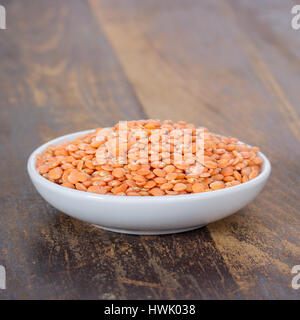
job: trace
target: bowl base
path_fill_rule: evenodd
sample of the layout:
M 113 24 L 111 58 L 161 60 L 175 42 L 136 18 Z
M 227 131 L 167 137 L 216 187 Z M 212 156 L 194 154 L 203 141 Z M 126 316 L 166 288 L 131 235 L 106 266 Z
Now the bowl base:
M 180 233 L 189 231 L 197 229 L 206 226 L 204 225 L 200 225 L 195 227 L 179 229 L 171 230 L 173 229 L 167 230 L 156 230 L 158 231 L 152 230 L 130 230 L 114 228 L 109 228 L 98 225 L 93 224 L 95 227 L 109 231 L 120 233 L 130 234 L 137 235 L 160 235 L 169 234 Z

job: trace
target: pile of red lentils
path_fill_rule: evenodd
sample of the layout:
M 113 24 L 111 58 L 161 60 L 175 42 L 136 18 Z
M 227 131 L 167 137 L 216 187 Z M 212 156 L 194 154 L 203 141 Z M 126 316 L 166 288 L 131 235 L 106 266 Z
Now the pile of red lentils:
M 99 128 L 73 141 L 68 141 L 56 146 L 52 145 L 36 157 L 36 166 L 38 173 L 47 179 L 62 186 L 73 189 L 100 194 L 127 196 L 152 196 L 175 195 L 206 192 L 235 186 L 253 179 L 260 173 L 262 160 L 258 155 L 259 149 L 245 144 L 238 143 L 238 139 L 225 137 L 211 133 L 205 128 L 201 128 L 202 144 L 198 144 L 202 149 L 202 158 L 197 155 L 197 139 L 200 131 L 192 124 L 181 121 L 175 123 L 171 121 L 147 120 L 127 121 L 126 139 L 120 139 L 120 123 L 111 128 Z M 179 141 L 183 141 L 183 137 L 186 144 L 183 149 Z M 115 144 L 115 148 L 108 147 Z

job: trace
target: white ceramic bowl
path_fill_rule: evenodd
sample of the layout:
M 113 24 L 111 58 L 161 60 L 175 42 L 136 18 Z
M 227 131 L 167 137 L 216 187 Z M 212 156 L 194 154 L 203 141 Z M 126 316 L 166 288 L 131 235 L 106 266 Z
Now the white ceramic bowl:
M 63 136 L 48 142 L 35 150 L 29 157 L 27 166 L 29 175 L 35 187 L 42 197 L 57 209 L 73 217 L 93 224 L 101 228 L 117 232 L 148 235 L 153 234 L 165 234 L 181 232 L 195 229 L 231 215 L 247 205 L 256 197 L 265 185 L 271 170 L 270 161 L 261 153 L 259 155 L 263 160 L 262 172 L 251 181 L 229 188 L 203 193 L 172 196 L 159 196 L 151 197 L 103 195 L 75 190 L 63 187 L 50 181 L 38 174 L 35 167 L 36 155 L 42 152 L 49 145 L 57 145 L 65 141 L 70 141 L 91 131 L 89 130 Z

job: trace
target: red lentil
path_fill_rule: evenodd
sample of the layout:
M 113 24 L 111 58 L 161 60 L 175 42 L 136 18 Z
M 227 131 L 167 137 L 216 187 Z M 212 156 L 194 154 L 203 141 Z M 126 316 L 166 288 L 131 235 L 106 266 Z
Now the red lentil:
M 259 175 L 263 159 L 258 156 L 259 148 L 238 143 L 238 139 L 225 137 L 211 133 L 204 127 L 204 157 L 203 161 L 197 158 L 197 128 L 193 125 L 181 121 L 174 123 L 168 120 L 162 122 L 151 120 L 128 121 L 127 145 L 122 142 L 116 143 L 119 132 L 119 124 L 112 128 L 98 128 L 91 132 L 70 142 L 64 142 L 58 146 L 50 146 L 37 157 L 36 165 L 38 173 L 53 182 L 65 187 L 82 191 L 103 194 L 135 196 L 159 196 L 206 192 L 231 187 L 253 179 Z M 127 151 L 126 161 L 117 163 L 101 162 L 101 156 L 98 157 L 98 152 L 105 149 L 111 150 L 110 156 L 122 156 L 123 150 Z M 182 129 L 191 129 L 187 137 L 187 147 L 177 143 L 183 136 Z M 145 135 L 140 134 L 137 140 L 133 133 L 136 129 L 143 131 Z M 161 129 L 161 135 L 155 136 L 156 129 Z M 117 146 L 115 150 L 110 148 L 115 144 Z M 177 159 L 184 159 L 180 164 Z M 158 144 L 154 145 L 154 141 L 158 141 Z

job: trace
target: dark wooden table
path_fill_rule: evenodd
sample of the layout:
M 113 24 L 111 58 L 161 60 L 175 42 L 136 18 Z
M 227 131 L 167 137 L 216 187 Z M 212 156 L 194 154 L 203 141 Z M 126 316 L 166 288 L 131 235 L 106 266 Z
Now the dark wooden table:
M 300 291 L 292 288 L 292 267 L 300 263 L 299 174 L 300 108 L 300 32 L 291 28 L 293 1 L 147 0 L 94 1 L 64 0 L 25 1 L 1 0 L 7 11 L 7 30 L 0 30 L 0 178 L 0 264 L 7 269 L 7 290 L 0 290 L 0 299 L 274 299 L 300 299 Z M 103 231 L 69 217 L 51 207 L 37 193 L 30 182 L 26 170 L 26 160 L 34 148 L 50 139 L 72 132 L 102 126 L 109 126 L 120 120 L 142 118 L 183 120 L 208 127 L 212 131 L 239 138 L 262 149 L 272 162 L 272 173 L 265 189 L 252 204 L 230 217 L 201 229 L 186 233 L 162 236 L 133 236 Z

